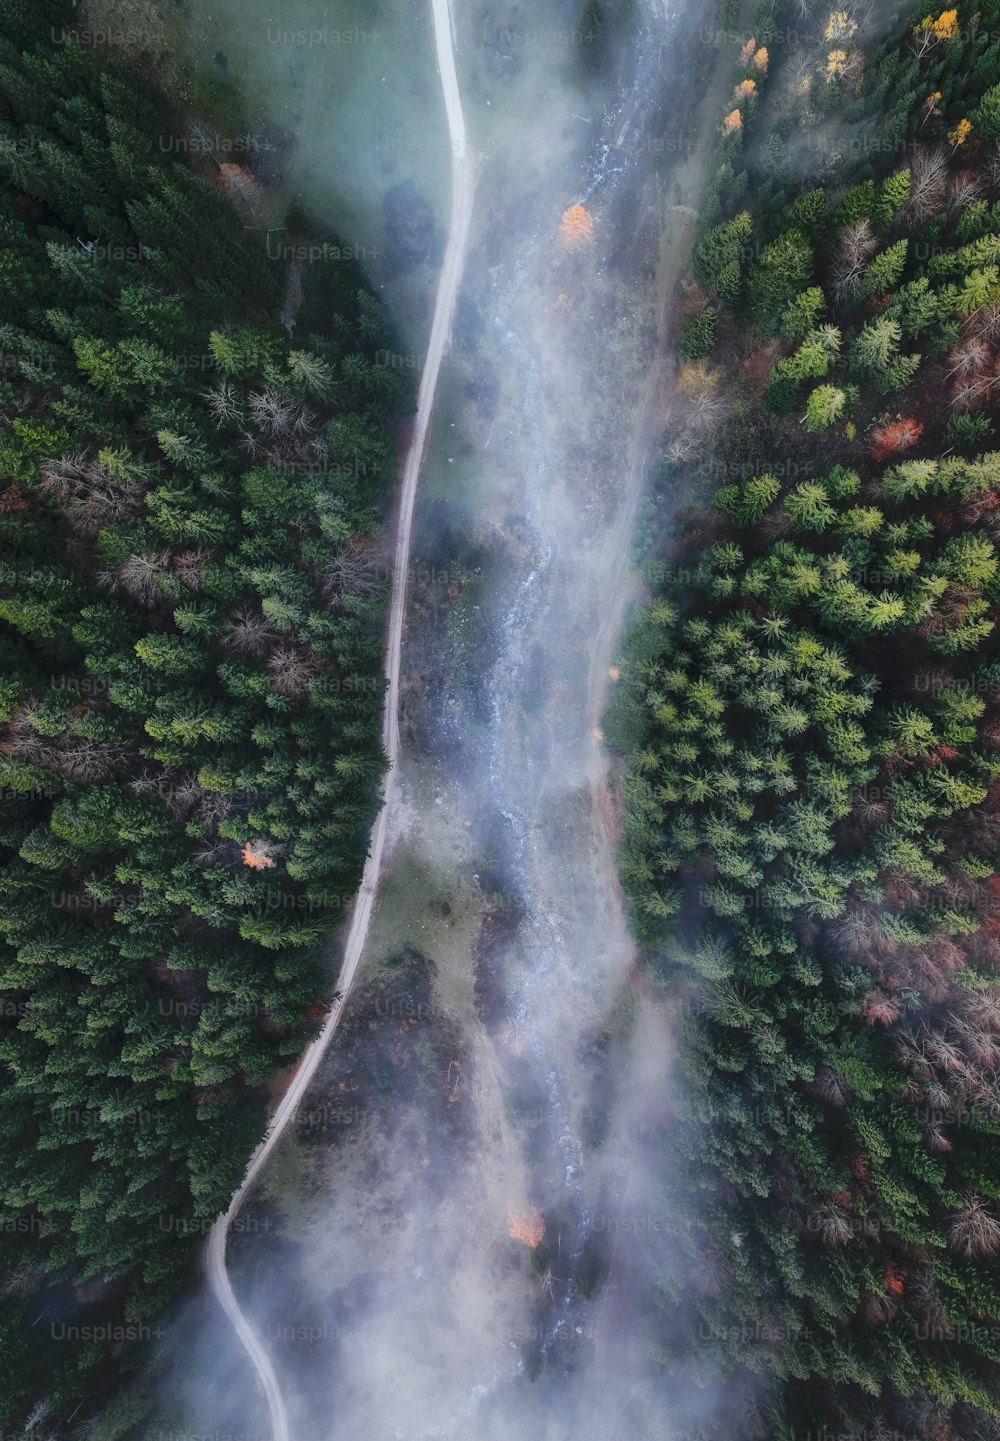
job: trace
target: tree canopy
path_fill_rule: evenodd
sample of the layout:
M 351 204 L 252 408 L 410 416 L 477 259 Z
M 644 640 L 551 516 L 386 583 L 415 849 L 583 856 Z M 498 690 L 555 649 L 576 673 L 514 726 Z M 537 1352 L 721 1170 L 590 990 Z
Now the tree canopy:
M 40 1401 L 72 1411 L 98 1371 L 105 1379 L 188 1275 L 207 1226 L 226 1205 L 264 1125 L 264 1082 L 296 1057 L 324 1011 L 336 970 L 319 963 L 321 943 L 340 925 L 361 876 L 384 763 L 379 740 L 386 571 L 383 520 L 396 472 L 389 420 L 411 406 L 409 391 L 377 355 L 393 344 L 380 308 L 355 264 L 330 245 L 290 277 L 220 187 L 175 158 L 183 148 L 160 143 L 173 124 L 157 96 L 112 58 L 59 36 L 66 5 L 5 0 L 0 5 L 0 629 L 0 1270 L 7 1299 L 0 1327 L 0 1421 L 5 1429 Z M 71 1315 L 84 1340 L 67 1345 L 32 1321 Z M 299 291 L 294 340 L 276 319 L 284 296 Z

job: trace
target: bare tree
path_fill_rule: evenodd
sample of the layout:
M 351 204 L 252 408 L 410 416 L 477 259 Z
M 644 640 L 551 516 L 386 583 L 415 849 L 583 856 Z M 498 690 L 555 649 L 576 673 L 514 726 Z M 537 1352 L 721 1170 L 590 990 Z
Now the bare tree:
M 712 428 L 718 424 L 725 410 L 724 398 L 716 391 L 706 391 L 693 396 L 687 408 L 686 418 L 689 425 L 696 432 L 703 432 Z
M 965 319 L 965 325 L 968 330 L 977 334 L 990 343 L 995 344 L 1000 338 L 1000 301 L 991 301 L 981 306 Z
M 315 513 L 308 511 L 303 511 L 290 518 L 287 524 L 288 531 L 298 537 L 303 538 L 315 533 Z
M 85 453 L 78 453 L 43 462 L 40 468 L 42 490 L 54 494 L 64 501 L 86 490 L 90 481 L 89 460 Z
M 324 595 L 328 601 L 333 601 L 346 594 L 367 597 L 375 596 L 383 589 L 387 579 L 386 557 L 381 546 L 352 540 L 341 546 L 323 573 Z
M 230 379 L 222 379 L 215 385 L 202 392 L 202 397 L 213 420 L 218 428 L 229 426 L 237 427 L 245 421 L 245 413 L 239 388 Z
M 252 392 L 249 397 L 249 405 L 251 420 L 258 430 L 269 436 L 286 436 L 294 429 L 298 422 L 300 408 L 295 401 L 283 395 L 273 386 L 267 386 L 260 390 Z
M 809 1211 L 807 1221 L 807 1229 L 818 1236 L 825 1245 L 847 1245 L 854 1237 L 854 1225 L 852 1219 L 843 1208 L 832 1200 L 822 1203 Z
M 926 1035 L 908 1028 L 896 1034 L 895 1045 L 897 1056 L 903 1069 L 920 1081 L 932 1083 L 938 1082 L 934 1066 L 927 1053 L 928 1049 Z
M 278 693 L 293 698 L 299 698 L 307 692 L 309 680 L 317 671 L 317 662 L 296 645 L 285 643 L 275 648 L 267 664 L 272 689 Z
M 872 907 L 855 905 L 830 926 L 835 941 L 850 959 L 860 959 L 871 965 L 885 943 L 886 937 L 878 912 Z
M 921 149 L 915 157 L 911 169 L 910 190 L 905 209 L 908 218 L 917 223 L 923 223 L 939 212 L 943 205 L 948 177 L 948 157 L 942 149 L 928 150 Z
M 201 842 L 196 845 L 193 852 L 194 861 L 200 868 L 209 868 L 219 864 L 234 864 L 239 852 L 235 844 L 227 840 L 216 837 Z
M 952 348 L 948 353 L 947 360 L 948 368 L 945 374 L 949 377 L 956 376 L 963 378 L 977 374 L 986 368 L 990 363 L 992 356 L 990 348 L 981 337 L 971 336 Z
M 960 1075 L 966 1072 L 967 1068 L 966 1060 L 960 1047 L 954 1040 L 936 1027 L 927 1032 L 926 1053 L 928 1059 L 935 1068 L 946 1073 Z
M 196 592 L 202 589 L 202 570 L 215 553 L 212 548 L 200 547 L 193 550 L 179 553 L 173 557 L 173 568 L 179 580 L 188 589 Z
M 174 818 L 179 819 L 190 813 L 196 806 L 204 792 L 198 781 L 196 772 L 190 770 L 171 774 L 164 789 L 164 794 L 168 811 Z
M 948 1242 L 952 1249 L 968 1257 L 993 1255 L 1000 1251 L 1000 1224 L 988 1209 L 986 1200 L 970 1193 L 963 1200 L 960 1208 L 948 1226 Z
M 976 1413 L 963 1429 L 963 1441 L 1000 1441 L 1000 1420 L 984 1413 Z
M 864 1317 L 870 1324 L 875 1325 L 883 1324 L 892 1319 L 898 1309 L 897 1305 L 891 1297 L 868 1292 L 865 1296 L 862 1306 Z
M 199 818 L 206 826 L 215 827 L 231 813 L 232 803 L 229 797 L 222 793 L 203 789 L 198 800 L 197 809 Z
M 953 408 L 961 412 L 979 408 L 986 404 L 997 381 L 990 373 L 974 372 L 958 381 L 952 392 L 950 403 Z
M 149 475 L 148 467 L 132 458 L 127 469 L 121 464 L 113 474 L 102 461 L 80 454 L 41 462 L 41 490 L 56 497 L 62 503 L 68 522 L 81 534 L 94 537 L 105 526 L 141 512 Z
M 256 226 L 262 226 L 266 218 L 266 192 L 264 188 L 248 170 L 238 163 L 225 161 L 219 161 L 219 179 L 226 192 L 234 202 Z
M 996 989 L 984 990 L 976 990 L 962 991 L 960 998 L 962 1010 L 969 1020 L 978 1026 L 994 1033 L 1000 1033 L 1000 993 Z
M 690 458 L 695 448 L 695 436 L 686 430 L 672 436 L 666 447 L 665 456 L 668 462 L 676 464 L 684 462 Z
M 294 433 L 299 437 L 311 438 L 315 432 L 317 421 L 316 413 L 307 405 L 303 405 L 298 411 L 293 423 Z
M 974 1084 L 966 1084 L 965 1095 L 969 1107 L 982 1110 L 992 1118 L 1000 1118 L 1000 1083 L 993 1073 L 982 1073 L 974 1078 Z
M 253 132 L 247 131 L 240 138 L 244 146 L 251 154 L 258 155 L 274 151 L 276 147 L 263 132 L 257 131 Z
M 839 300 L 853 299 L 859 290 L 869 259 L 878 245 L 869 221 L 862 217 L 846 227 L 839 243 L 833 266 L 834 291 Z
M 812 1082 L 812 1088 L 821 1101 L 825 1104 L 838 1107 L 846 1105 L 851 1096 L 848 1088 L 828 1065 L 823 1064 L 818 1066 Z
M 950 188 L 950 203 L 952 208 L 958 210 L 964 210 L 979 198 L 982 188 L 980 180 L 972 171 L 964 170 L 952 177 Z
M 309 453 L 317 471 L 324 471 L 329 461 L 329 445 L 322 433 L 312 437 L 309 442 Z
M 146 766 L 134 777 L 129 782 L 129 788 L 137 795 L 141 797 L 160 797 L 165 793 L 166 783 L 166 772 L 161 770 L 153 770 Z
M 258 659 L 267 654 L 280 634 L 260 611 L 248 603 L 237 608 L 222 627 L 222 642 L 228 651 L 244 659 Z
M 0 746 L 0 751 L 23 759 L 42 768 L 51 770 L 74 781 L 87 782 L 105 781 L 120 773 L 130 759 L 134 748 L 131 742 L 94 742 L 68 729 L 54 739 L 40 734 L 30 719 L 38 707 L 30 702 L 10 722 Z
M 1000 1044 L 995 1036 L 975 1024 L 955 1016 L 949 1018 L 951 1025 L 951 1032 L 957 1045 L 971 1067 L 978 1070 L 995 1070 L 1000 1060 Z
M 95 743 L 76 736 L 57 747 L 52 755 L 51 767 L 71 779 L 80 782 L 107 781 L 121 773 L 133 754 L 133 745 L 127 742 Z
M 217 160 L 217 138 L 202 124 L 194 121 L 189 127 L 189 135 L 197 152 Z
M 863 830 L 876 830 L 890 819 L 890 807 L 886 801 L 871 795 L 864 789 L 852 795 L 852 817 Z
M 169 552 L 133 555 L 118 569 L 117 576 L 120 588 L 139 604 L 149 608 L 164 602 L 165 597 L 162 581 L 169 571 L 171 558 Z

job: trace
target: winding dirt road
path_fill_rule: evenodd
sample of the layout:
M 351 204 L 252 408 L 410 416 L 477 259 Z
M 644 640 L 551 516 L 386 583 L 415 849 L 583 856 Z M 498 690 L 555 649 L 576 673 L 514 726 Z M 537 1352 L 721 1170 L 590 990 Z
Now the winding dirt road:
M 306 1051 L 226 1213 L 213 1225 L 206 1248 L 205 1267 L 210 1290 L 221 1306 L 248 1355 L 266 1397 L 273 1441 L 290 1441 L 289 1421 L 277 1376 L 267 1352 L 236 1300 L 225 1266 L 228 1234 L 253 1184 L 291 1122 L 337 1030 L 364 948 L 381 874 L 384 848 L 393 805 L 399 752 L 399 680 L 414 505 L 418 480 L 427 448 L 437 382 L 447 344 L 464 263 L 472 215 L 473 181 L 454 57 L 453 34 L 449 0 L 432 0 L 436 50 L 452 148 L 452 213 L 446 252 L 441 272 L 429 342 L 419 390 L 416 417 L 403 465 L 400 506 L 391 596 L 385 673 L 388 683 L 382 738 L 389 765 L 383 786 L 383 804 L 375 824 L 359 893 L 355 900 L 338 982 L 338 997 L 320 1033 Z

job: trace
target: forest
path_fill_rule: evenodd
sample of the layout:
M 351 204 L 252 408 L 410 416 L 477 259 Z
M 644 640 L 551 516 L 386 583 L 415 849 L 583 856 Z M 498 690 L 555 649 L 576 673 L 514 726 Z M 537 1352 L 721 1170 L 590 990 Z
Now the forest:
M 670 1219 L 671 1248 L 648 1240 L 647 1317 L 660 1355 L 683 1336 L 681 1362 L 745 1392 L 742 1436 L 994 1441 L 1000 1436 L 1000 439 L 1000 6 L 988 1 L 940 11 L 908 6 L 891 16 L 762 4 L 744 38 L 718 136 L 678 331 L 674 406 L 644 538 L 648 599 L 632 618 L 607 735 L 621 754 L 624 816 L 619 868 L 648 976 L 676 1003 L 677 1109 L 661 1134 L 660 1207 Z M 665 522 L 666 497 L 681 495 L 684 508 Z
M 384 765 L 381 744 L 387 513 L 395 479 L 394 424 L 413 407 L 409 383 L 377 359 L 396 348 L 380 307 L 347 248 L 292 212 L 279 238 L 261 227 L 251 145 L 235 166 L 184 142 L 167 101 L 112 57 L 63 35 L 72 6 L 59 0 L 3 0 L 0 4 L 0 1094 L 0 1429 L 38 1426 L 46 1411 L 79 1410 L 160 1332 L 155 1318 L 193 1275 L 204 1234 L 227 1202 L 264 1127 L 270 1080 L 299 1054 L 330 1002 L 337 957 L 323 954 L 359 884 Z

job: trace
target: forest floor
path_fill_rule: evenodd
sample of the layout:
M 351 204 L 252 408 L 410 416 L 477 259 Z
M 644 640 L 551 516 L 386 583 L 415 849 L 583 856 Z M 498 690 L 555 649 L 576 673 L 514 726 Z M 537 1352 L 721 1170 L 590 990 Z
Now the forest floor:
M 84 42 L 111 49 L 124 56 L 142 72 L 144 76 L 173 98 L 179 89 L 184 90 L 184 54 L 185 18 L 178 4 L 165 4 L 158 0 L 86 0 L 79 12 L 74 28 Z

